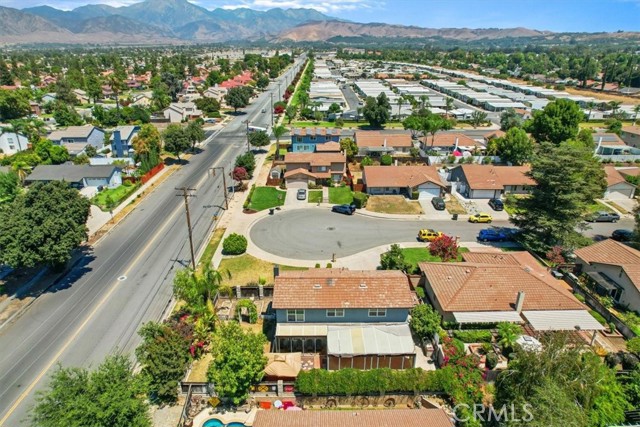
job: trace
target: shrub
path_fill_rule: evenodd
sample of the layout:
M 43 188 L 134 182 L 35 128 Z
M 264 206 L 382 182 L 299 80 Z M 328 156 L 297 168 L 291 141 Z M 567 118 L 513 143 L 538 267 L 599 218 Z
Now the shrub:
M 575 298 L 582 303 L 585 303 L 585 297 L 581 294 L 574 294 Z
M 251 202 L 251 199 L 256 187 L 255 184 L 253 184 L 245 201 L 242 208 L 247 209 Z
M 412 191 L 411 195 L 411 199 L 414 200 L 418 200 L 419 196 L 419 192 L 417 191 Z
M 636 355 L 629 353 L 623 353 L 622 358 L 622 366 L 624 370 L 634 370 L 640 361 L 640 360 Z
M 424 299 L 426 296 L 424 288 L 423 288 L 419 286 L 415 289 L 416 294 L 420 299 Z
M 360 192 L 355 192 L 353 195 L 353 203 L 356 207 L 357 208 L 361 209 L 365 207 L 366 207 L 368 196 L 367 194 Z
M 247 248 L 247 240 L 244 236 L 234 233 L 233 233 L 223 240 L 223 253 L 226 255 L 237 255 L 241 254 L 245 252 Z
M 494 369 L 497 365 L 499 360 L 498 357 L 495 352 L 491 352 L 486 355 L 486 360 L 485 364 L 488 369 Z
M 490 330 L 457 330 L 453 332 L 453 336 L 458 339 L 464 343 L 477 343 L 481 342 L 486 343 L 490 343 L 493 337 Z
M 594 310 L 589 310 L 590 314 L 600 323 L 603 325 L 606 325 L 607 323 L 604 317 L 599 313 Z
M 640 337 L 635 337 L 631 339 L 626 343 L 626 344 L 628 351 L 636 354 L 640 354 Z
M 388 166 L 392 164 L 393 162 L 392 156 L 388 154 L 385 154 L 381 156 L 380 161 L 381 165 L 386 166 Z
M 320 263 L 316 263 L 315 266 L 315 268 L 321 268 L 321 267 Z
M 457 354 L 463 355 L 464 353 L 465 355 L 465 348 L 464 343 L 460 340 L 456 338 L 455 337 L 452 341 L 452 343 L 456 350 Z
M 331 267 L 332 269 L 332 263 L 328 262 L 330 263 L 327 263 L 326 268 L 330 269 Z
M 368 156 L 365 156 L 361 161 L 361 166 L 369 166 L 373 164 L 373 160 Z
M 605 362 L 610 368 L 614 368 L 618 365 L 621 364 L 622 360 L 618 353 L 610 353 L 605 356 Z

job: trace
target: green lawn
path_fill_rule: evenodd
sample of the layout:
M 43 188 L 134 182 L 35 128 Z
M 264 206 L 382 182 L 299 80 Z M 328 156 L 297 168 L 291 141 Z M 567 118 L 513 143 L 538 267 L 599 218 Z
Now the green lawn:
M 322 192 L 323 194 L 322 190 L 316 190 L 314 191 L 309 191 L 308 194 L 308 203 L 321 203 L 323 199 Z
M 420 248 L 406 248 L 402 249 L 402 253 L 404 254 L 405 260 L 409 263 L 415 268 L 419 262 L 439 262 L 443 261 L 438 257 L 432 256 L 427 248 L 422 247 Z M 459 250 L 459 254 L 469 252 L 468 248 L 460 247 Z M 463 256 L 459 255 L 457 260 L 458 262 L 462 261 L 462 257 Z
M 283 205 L 285 200 L 286 192 L 273 187 L 256 187 L 252 195 L 251 200 L 249 205 L 249 209 L 258 211 Z
M 600 202 L 597 202 L 597 201 L 593 204 L 588 206 L 588 212 L 591 213 L 603 211 L 606 212 L 614 212 L 612 209 Z
M 329 202 L 333 204 L 351 204 L 353 200 L 353 195 L 351 189 L 347 186 L 343 187 L 329 187 Z
M 216 228 L 198 264 L 199 269 L 210 263 L 215 252 L 219 245 L 226 230 L 225 228 Z
M 92 203 L 98 206 L 103 211 L 107 212 L 116 207 L 134 192 L 135 192 L 140 185 L 130 185 L 128 186 L 124 184 L 112 189 L 106 189 L 99 193 L 92 199 Z

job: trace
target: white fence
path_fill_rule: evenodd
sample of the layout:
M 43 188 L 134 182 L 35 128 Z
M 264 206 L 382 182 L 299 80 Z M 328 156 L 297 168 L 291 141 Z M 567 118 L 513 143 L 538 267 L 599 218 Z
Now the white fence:
M 501 159 L 497 156 L 475 156 L 467 157 L 459 156 L 461 157 L 456 157 L 454 163 L 448 163 L 450 155 L 443 155 L 441 156 L 427 156 L 426 158 L 429 165 L 444 164 L 464 164 L 469 162 L 469 158 L 473 159 L 472 163 L 481 164 L 485 163 L 485 158 L 491 159 L 491 163 L 500 163 Z

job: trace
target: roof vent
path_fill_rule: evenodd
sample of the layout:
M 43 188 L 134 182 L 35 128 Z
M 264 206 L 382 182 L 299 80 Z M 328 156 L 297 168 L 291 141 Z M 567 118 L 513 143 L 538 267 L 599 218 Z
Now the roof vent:
M 328 278 L 326 281 L 327 285 L 331 286 L 335 285 L 335 278 Z
M 466 270 L 465 268 L 465 273 L 468 274 L 472 273 L 471 272 L 471 270 L 467 268 Z
M 527 266 L 525 266 L 524 270 L 525 272 L 530 273 L 532 270 Z
M 366 289 L 367 287 L 366 283 L 362 282 L 361 284 L 360 282 L 359 288 L 362 289 Z
M 319 284 L 314 284 L 313 287 L 315 289 L 320 289 L 323 287 Z

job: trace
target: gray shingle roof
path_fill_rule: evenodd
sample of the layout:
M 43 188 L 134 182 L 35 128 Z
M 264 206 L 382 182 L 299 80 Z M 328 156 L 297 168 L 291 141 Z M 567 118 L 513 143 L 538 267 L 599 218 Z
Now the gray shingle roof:
M 95 127 L 91 125 L 85 125 L 83 126 L 71 126 L 65 129 L 61 130 L 57 130 L 53 132 L 49 135 L 49 139 L 53 141 L 57 141 L 66 138 L 87 138 L 91 133 Z
M 111 165 L 83 165 L 63 164 L 61 165 L 40 165 L 34 168 L 33 172 L 25 180 L 29 182 L 42 181 L 52 181 L 63 180 L 69 182 L 80 182 L 84 178 L 110 178 L 114 172 L 119 167 Z

